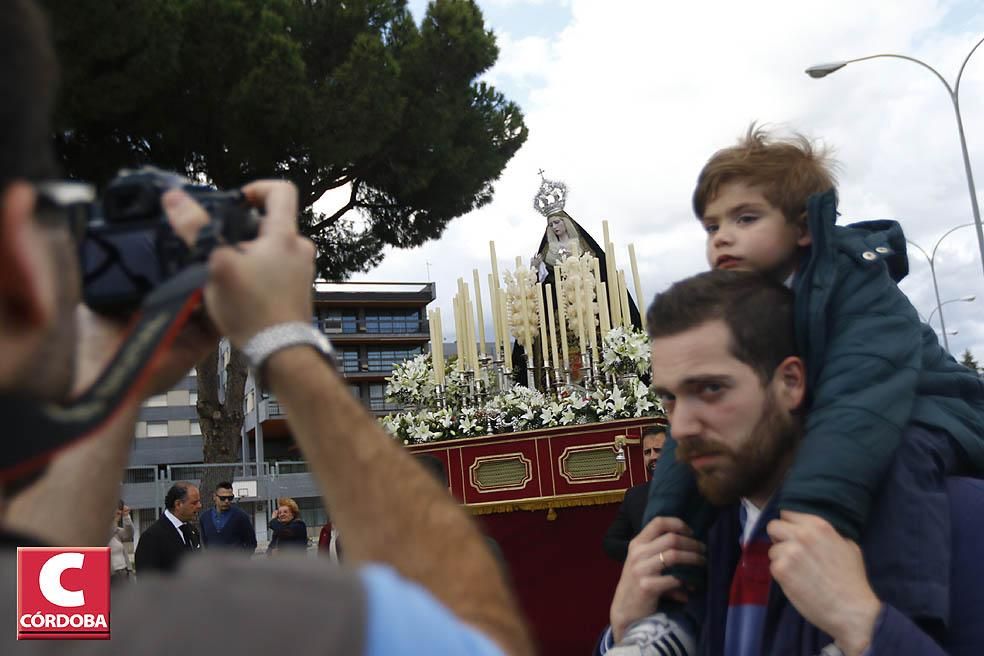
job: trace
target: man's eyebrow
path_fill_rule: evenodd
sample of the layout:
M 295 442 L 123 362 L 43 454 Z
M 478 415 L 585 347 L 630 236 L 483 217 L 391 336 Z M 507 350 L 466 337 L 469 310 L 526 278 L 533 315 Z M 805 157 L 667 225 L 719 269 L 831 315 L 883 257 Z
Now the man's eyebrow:
M 680 387 L 693 387 L 700 384 L 714 383 L 725 384 L 733 383 L 733 377 L 725 374 L 704 374 L 702 375 L 697 375 L 684 378 L 680 383 Z

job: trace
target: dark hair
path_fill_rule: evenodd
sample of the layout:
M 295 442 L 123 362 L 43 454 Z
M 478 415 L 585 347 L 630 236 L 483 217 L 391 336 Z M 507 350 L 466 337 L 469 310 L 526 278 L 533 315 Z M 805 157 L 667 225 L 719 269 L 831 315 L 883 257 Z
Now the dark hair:
M 792 292 L 780 283 L 776 282 L 757 272 L 713 270 L 680 281 L 656 296 L 647 313 L 649 339 L 676 335 L 710 321 L 721 320 L 728 326 L 731 336 L 729 350 L 734 357 L 754 369 L 763 382 L 769 382 L 776 368 L 785 358 L 797 354 L 794 333 Z
M 165 507 L 169 510 L 173 510 L 177 501 L 183 501 L 187 498 L 189 488 L 193 486 L 193 484 L 188 482 L 176 482 L 171 487 L 166 494 L 165 499 Z
M 222 481 L 217 483 L 215 487 L 215 492 L 221 489 L 225 489 L 232 490 L 233 488 L 231 482 L 227 481 Z
M 12 0 L 4 2 L 0 17 L 0 85 L 4 98 L 0 105 L 0 191 L 14 179 L 40 179 L 54 177 L 57 172 L 54 162 L 50 123 L 57 81 L 57 64 L 45 18 L 31 0 Z
M 429 454 L 424 454 L 417 457 L 417 461 L 444 487 L 447 488 L 449 483 L 444 464 L 440 459 L 433 455 Z
M 697 219 L 702 219 L 708 203 L 714 200 L 722 185 L 734 182 L 742 182 L 750 186 L 760 187 L 763 194 L 770 204 L 780 209 L 788 222 L 798 222 L 805 211 L 807 199 L 813 194 L 825 192 L 836 186 L 835 170 L 836 165 L 825 148 L 816 145 L 803 135 L 795 134 L 787 138 L 776 138 L 766 130 L 752 123 L 743 138 L 734 146 L 717 151 L 708 161 L 699 174 L 692 200 L 693 209 Z
M 664 435 L 667 433 L 668 429 L 666 425 L 658 425 L 651 426 L 645 429 L 642 433 L 642 439 L 644 439 L 651 436 Z

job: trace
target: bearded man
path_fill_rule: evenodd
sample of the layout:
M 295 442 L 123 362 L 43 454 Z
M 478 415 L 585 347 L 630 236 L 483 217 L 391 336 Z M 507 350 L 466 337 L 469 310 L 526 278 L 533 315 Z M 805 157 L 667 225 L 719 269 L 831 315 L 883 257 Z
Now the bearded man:
M 896 547 L 893 538 L 911 527 L 912 518 L 887 494 L 880 496 L 860 546 L 840 536 L 830 524 L 816 516 L 776 510 L 777 495 L 801 440 L 807 403 L 806 372 L 794 344 L 792 294 L 787 288 L 750 272 L 711 271 L 680 282 L 656 297 L 647 315 L 652 350 L 653 386 L 661 396 L 673 432 L 665 450 L 676 448 L 676 459 L 692 467 L 701 494 L 720 509 L 704 545 L 691 537 L 685 524 L 677 518 L 657 517 L 632 541 L 611 608 L 611 627 L 603 637 L 598 651 L 609 654 L 664 654 L 653 646 L 664 643 L 665 633 L 651 616 L 662 596 L 695 607 L 704 618 L 696 645 L 679 645 L 674 652 L 738 656 L 778 655 L 979 654 L 984 648 L 984 628 L 978 619 L 984 608 L 984 595 L 978 582 L 984 573 L 978 554 L 984 546 L 984 534 L 977 519 L 984 510 L 984 482 L 955 478 L 947 483 L 953 518 L 951 616 L 946 627 L 910 619 L 891 605 L 894 594 L 866 575 L 866 567 Z M 681 581 L 664 571 L 672 566 L 708 564 L 708 590 L 689 597 Z

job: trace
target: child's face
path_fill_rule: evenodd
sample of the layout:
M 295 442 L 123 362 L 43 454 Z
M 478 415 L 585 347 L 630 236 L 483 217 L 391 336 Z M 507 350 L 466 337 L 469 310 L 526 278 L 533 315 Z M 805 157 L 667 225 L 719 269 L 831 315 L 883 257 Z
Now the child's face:
M 707 233 L 706 255 L 711 269 L 727 269 L 757 271 L 776 276 L 783 281 L 796 270 L 799 247 L 810 245 L 810 238 L 806 226 L 788 222 L 779 208 L 773 206 L 758 188 L 738 181 L 722 185 L 717 194 L 707 205 L 701 222 Z

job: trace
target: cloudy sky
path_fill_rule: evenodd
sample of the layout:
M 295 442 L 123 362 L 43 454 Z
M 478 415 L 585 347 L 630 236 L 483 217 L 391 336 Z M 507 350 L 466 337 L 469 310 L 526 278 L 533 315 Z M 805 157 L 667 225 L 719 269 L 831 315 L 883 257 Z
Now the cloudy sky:
M 489 272 L 488 241 L 496 240 L 501 267 L 536 250 L 545 222 L 530 206 L 539 184 L 538 169 L 570 186 L 567 210 L 600 242 L 602 219 L 609 219 L 620 262 L 628 268 L 627 243 L 636 244 L 644 293 L 649 296 L 682 277 L 704 270 L 703 234 L 688 208 L 695 175 L 711 152 L 734 141 L 753 120 L 819 137 L 835 150 L 840 165 L 841 210 L 845 220 L 892 217 L 901 221 L 908 237 L 929 251 L 948 229 L 973 221 L 953 110 L 945 88 L 931 73 L 907 61 L 880 59 L 853 64 L 824 79 L 814 81 L 802 72 L 810 65 L 880 53 L 900 53 L 923 59 L 952 82 L 965 55 L 984 34 L 984 12 L 977 1 L 897 0 L 893 1 L 831 0 L 821 3 L 778 1 L 721 2 L 701 0 L 686 3 L 643 0 L 481 0 L 479 4 L 498 39 L 501 57 L 486 78 L 523 108 L 530 138 L 499 178 L 493 203 L 453 222 L 440 239 L 410 251 L 391 250 L 376 269 L 354 280 L 400 281 L 436 280 L 447 336 L 452 333 L 450 303 L 457 277 Z M 984 360 L 984 277 L 974 227 L 959 228 L 939 245 L 935 263 L 943 301 L 976 294 L 976 302 L 954 302 L 943 307 L 953 353 L 968 349 Z M 984 191 L 984 45 L 963 73 L 960 98 L 971 157 Z M 911 248 L 911 273 L 901 286 L 924 317 L 936 309 L 930 270 L 924 258 Z M 421 18 L 426 2 L 411 0 L 413 14 Z

